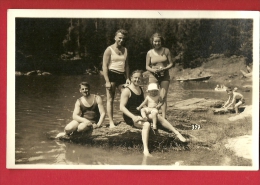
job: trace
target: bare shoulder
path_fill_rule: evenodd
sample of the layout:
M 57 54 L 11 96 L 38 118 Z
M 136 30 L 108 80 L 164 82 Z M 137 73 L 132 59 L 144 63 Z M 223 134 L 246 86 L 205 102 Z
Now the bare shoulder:
M 125 88 L 123 89 L 121 94 L 123 95 L 121 96 L 126 96 L 130 97 L 131 93 L 129 88 Z
M 110 55 L 111 54 L 111 50 L 110 47 L 112 46 L 108 46 L 105 51 L 104 54 L 106 55 Z
M 170 50 L 168 48 L 164 47 L 165 51 L 165 54 L 169 54 L 170 52 Z
M 98 103 L 102 103 L 102 97 L 98 95 L 94 95 L 96 99 L 97 104 Z
M 75 105 L 76 106 L 80 106 L 80 101 L 79 100 L 80 98 L 76 100 Z
M 147 55 L 149 55 L 150 56 L 153 49 L 150 49 L 147 53 Z

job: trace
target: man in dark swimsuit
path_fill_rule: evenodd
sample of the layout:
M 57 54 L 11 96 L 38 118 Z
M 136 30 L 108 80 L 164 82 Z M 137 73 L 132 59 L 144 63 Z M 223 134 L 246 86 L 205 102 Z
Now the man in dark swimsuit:
M 88 83 L 87 82 L 83 82 L 79 84 L 79 90 L 80 92 L 83 96 L 76 101 L 75 106 L 73 113 L 73 119 L 65 128 L 65 133 L 68 135 L 74 132 L 75 131 L 79 132 L 83 132 L 87 130 L 92 126 L 95 128 L 100 127 L 104 120 L 105 116 L 105 110 L 102 103 L 102 99 L 99 95 L 90 94 L 90 87 Z
M 126 88 L 122 91 L 120 102 L 120 109 L 123 113 L 123 117 L 126 123 L 137 128 L 143 129 L 142 130 L 142 140 L 144 149 L 143 152 L 144 156 L 151 156 L 148 149 L 148 143 L 150 127 L 150 123 L 142 118 L 141 115 L 140 111 L 137 110 L 137 108 L 144 100 L 144 95 L 142 90 L 140 87 L 140 85 L 142 77 L 142 71 L 138 70 L 135 71 L 131 73 L 133 74 L 130 76 L 131 84 Z M 168 129 L 174 133 L 181 140 L 179 141 L 185 142 L 187 141 L 169 122 L 162 117 L 163 116 L 158 115 L 158 120 L 163 127 Z

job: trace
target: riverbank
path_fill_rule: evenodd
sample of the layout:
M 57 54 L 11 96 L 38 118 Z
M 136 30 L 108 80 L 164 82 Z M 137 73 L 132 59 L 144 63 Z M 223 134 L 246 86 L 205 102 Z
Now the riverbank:
M 248 166 L 253 165 L 248 153 L 251 148 L 251 142 L 243 142 L 244 138 L 249 139 L 245 135 L 252 136 L 252 119 L 250 116 L 232 122 L 229 118 L 236 115 L 229 112 L 225 114 L 214 114 L 213 110 L 222 105 L 226 96 L 221 96 L 217 99 L 200 98 L 186 99 L 172 103 L 175 97 L 174 92 L 169 92 L 168 99 L 168 106 L 167 117 L 168 121 L 180 131 L 190 142 L 182 144 L 171 134 L 162 130 L 159 131 L 160 136 L 155 136 L 150 132 L 149 147 L 152 153 L 169 151 L 184 150 L 182 151 L 191 150 L 191 155 L 202 156 L 195 164 L 194 160 L 186 159 L 182 165 L 189 165 L 196 164 L 199 165 L 204 164 L 204 160 L 211 161 L 212 164 L 227 166 Z M 245 62 L 243 58 L 238 57 L 228 58 L 219 57 L 211 59 L 198 68 L 192 69 L 187 69 L 183 70 L 179 65 L 171 69 L 170 74 L 173 81 L 178 78 L 184 76 L 192 77 L 208 75 L 213 76 L 208 80 L 211 84 L 221 84 L 227 86 L 237 87 L 239 91 L 247 90 L 251 91 L 250 85 L 252 82 L 247 78 L 242 77 L 240 70 L 246 70 Z M 115 129 L 102 128 L 93 130 L 89 136 L 84 139 L 80 138 L 63 138 L 64 140 L 78 142 L 86 141 L 89 145 L 100 146 L 119 147 L 123 150 L 137 150 L 142 153 L 141 130 L 131 128 L 124 123 L 120 123 Z M 245 157 L 239 153 L 238 148 L 234 145 L 232 141 L 237 141 L 237 143 L 244 143 L 243 147 L 247 153 Z M 116 122 L 122 121 L 121 117 L 116 118 Z M 230 62 L 230 60 L 239 60 L 236 62 Z M 206 83 L 198 82 L 201 85 Z
M 247 139 L 252 137 L 252 113 L 247 117 L 242 117 L 242 119 L 236 119 L 233 114 L 229 114 L 215 115 L 209 112 L 201 113 L 193 113 L 187 110 L 186 113 L 174 110 L 167 114 L 182 116 L 188 118 L 187 122 L 191 122 L 188 120 L 198 123 L 202 129 L 198 130 L 197 132 L 193 132 L 194 136 L 200 139 L 208 142 L 212 150 L 219 154 L 225 156 L 229 155 L 229 159 L 224 163 L 232 163 L 232 165 L 251 165 L 251 154 L 252 142 Z M 222 55 L 213 55 L 204 62 L 201 67 L 190 69 L 182 69 L 182 67 L 178 65 L 171 69 L 170 74 L 173 80 L 177 79 L 181 77 L 188 78 L 192 78 L 200 76 L 206 76 L 210 75 L 212 77 L 208 80 L 213 83 L 223 85 L 227 87 L 237 87 L 240 92 L 247 91 L 247 92 L 252 91 L 252 78 L 244 76 L 240 71 L 248 71 L 248 70 L 245 64 L 245 58 L 235 56 L 227 58 Z M 243 143 L 243 146 L 237 147 L 237 143 Z M 245 152 L 241 153 L 240 148 L 242 147 Z
M 212 77 L 208 80 L 214 82 L 217 84 L 225 85 L 226 86 L 237 87 L 244 90 L 248 88 L 252 88 L 252 78 L 250 78 L 244 77 L 240 70 L 248 72 L 245 60 L 247 60 L 243 57 L 237 56 L 233 56 L 228 58 L 223 55 L 218 54 L 215 54 L 205 60 L 204 61 L 200 67 L 192 69 L 191 68 L 183 69 L 182 66 L 178 65 L 171 69 L 170 72 L 171 79 L 174 80 L 182 77 L 183 78 L 193 78 L 205 76 L 210 76 Z

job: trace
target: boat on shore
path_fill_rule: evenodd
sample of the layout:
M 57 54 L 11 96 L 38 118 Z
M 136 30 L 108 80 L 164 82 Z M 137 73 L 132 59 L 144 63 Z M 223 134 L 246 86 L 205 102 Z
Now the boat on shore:
M 203 81 L 207 80 L 212 76 L 206 76 L 202 77 L 190 78 L 181 78 L 175 80 L 179 81 Z

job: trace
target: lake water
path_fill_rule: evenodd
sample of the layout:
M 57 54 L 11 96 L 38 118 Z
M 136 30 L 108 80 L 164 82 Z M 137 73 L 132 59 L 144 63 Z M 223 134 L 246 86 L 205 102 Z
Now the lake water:
M 87 146 L 78 144 L 59 141 L 50 138 L 50 136 L 55 136 L 58 132 L 62 132 L 66 124 L 71 120 L 75 102 L 81 96 L 78 90 L 78 84 L 82 81 L 88 81 L 91 86 L 91 93 L 99 94 L 103 98 L 104 106 L 106 106 L 105 99 L 104 77 L 100 75 L 76 75 L 72 76 L 53 75 L 49 76 L 16 76 L 15 117 L 15 164 L 62 164 L 77 165 L 81 164 L 88 165 L 139 165 L 143 164 L 152 165 L 173 165 L 177 163 L 188 165 L 222 165 L 223 161 L 227 160 L 218 156 L 210 150 L 182 151 L 158 152 L 153 153 L 153 158 L 144 159 L 141 152 L 134 150 L 130 152 L 123 149 Z M 201 98 L 207 97 L 226 100 L 227 96 L 225 92 L 217 92 L 213 91 L 216 84 L 197 82 L 189 82 L 181 83 L 174 80 L 170 86 L 169 104 L 182 100 L 194 97 Z M 119 112 L 119 94 L 116 95 L 114 112 L 116 118 L 120 119 L 122 113 Z M 251 93 L 245 93 L 247 104 L 251 104 Z M 205 155 L 212 157 L 207 160 L 204 160 Z M 189 159 L 188 163 L 185 159 Z

